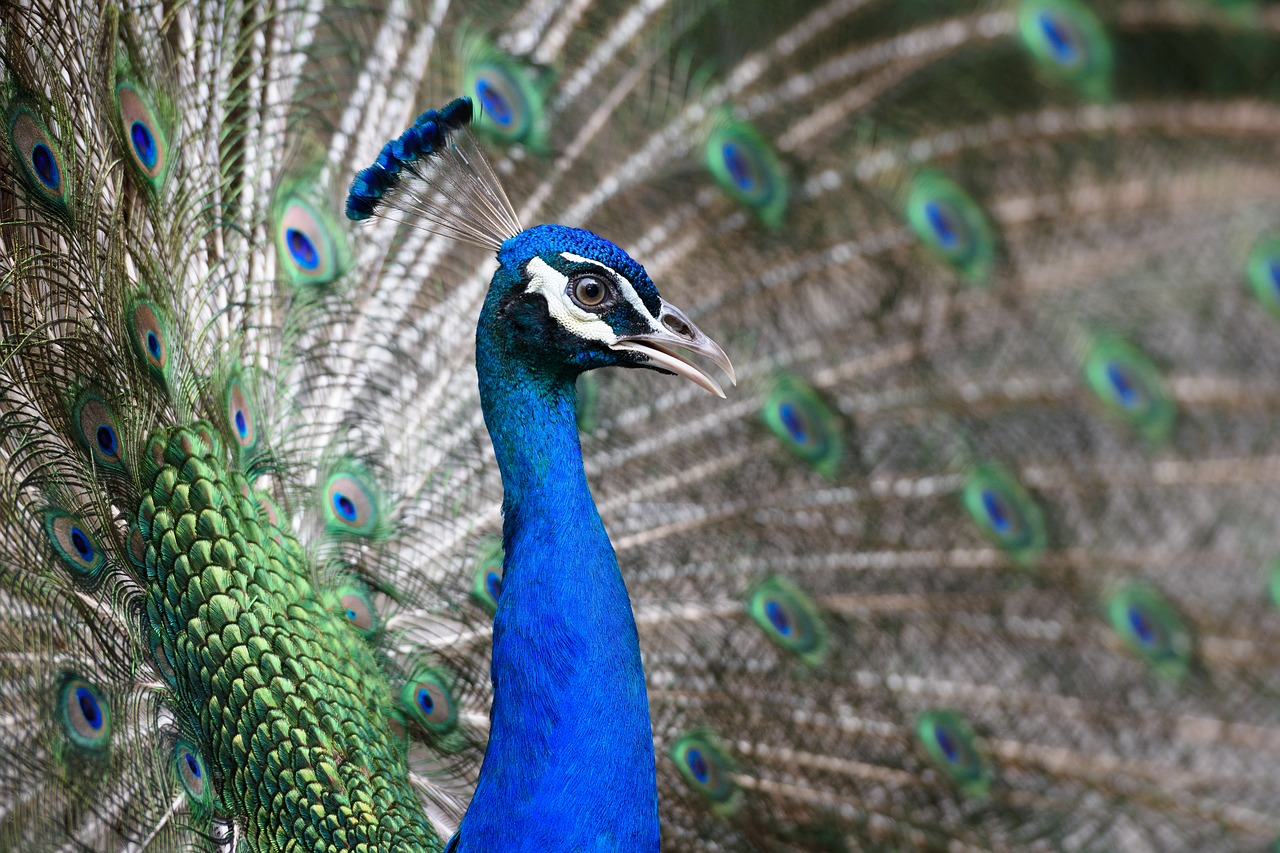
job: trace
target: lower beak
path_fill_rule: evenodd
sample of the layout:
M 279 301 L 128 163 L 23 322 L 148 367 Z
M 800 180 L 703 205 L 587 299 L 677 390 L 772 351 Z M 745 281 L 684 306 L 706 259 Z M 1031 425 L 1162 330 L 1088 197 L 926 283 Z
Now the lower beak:
M 724 370 L 732 383 L 736 385 L 734 369 L 723 349 L 700 330 L 678 309 L 663 301 L 659 317 L 660 329 L 651 333 L 623 337 L 609 347 L 614 350 L 624 350 L 638 353 L 646 357 L 653 367 L 670 372 L 690 380 L 699 386 L 722 398 L 726 396 L 717 381 L 676 349 L 684 350 L 706 357 Z

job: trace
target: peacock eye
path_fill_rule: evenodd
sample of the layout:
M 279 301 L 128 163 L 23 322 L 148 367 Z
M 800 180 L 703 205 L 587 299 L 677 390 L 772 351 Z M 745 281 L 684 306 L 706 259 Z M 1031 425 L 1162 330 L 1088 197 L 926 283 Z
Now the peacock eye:
M 571 293 L 574 300 L 580 307 L 588 309 L 598 308 L 606 302 L 610 292 L 608 283 L 597 275 L 586 274 L 576 277 L 571 283 Z

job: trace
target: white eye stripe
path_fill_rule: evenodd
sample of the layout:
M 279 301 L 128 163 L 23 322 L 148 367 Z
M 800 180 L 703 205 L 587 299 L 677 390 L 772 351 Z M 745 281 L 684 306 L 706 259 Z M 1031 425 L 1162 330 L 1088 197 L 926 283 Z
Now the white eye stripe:
M 538 257 L 533 257 L 526 267 L 531 282 L 525 292 L 542 294 L 547 303 L 550 315 L 566 330 L 583 339 L 599 341 L 609 346 L 617 342 L 618 337 L 609 324 L 599 316 L 581 309 L 566 294 L 569 278 Z M 607 267 L 601 267 L 607 272 L 612 273 Z

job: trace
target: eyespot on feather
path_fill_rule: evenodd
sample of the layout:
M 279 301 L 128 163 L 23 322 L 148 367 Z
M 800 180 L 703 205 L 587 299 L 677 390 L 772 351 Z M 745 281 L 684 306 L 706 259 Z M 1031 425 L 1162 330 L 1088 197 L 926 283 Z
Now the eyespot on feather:
M 1007 553 L 1015 562 L 1024 567 L 1031 567 L 1039 558 L 1047 545 L 1047 533 L 1042 512 L 1030 495 L 1003 467 L 993 463 L 984 463 L 974 467 L 967 476 L 962 491 L 962 500 L 965 508 L 984 536 Z
M 224 395 L 226 421 L 233 448 L 237 449 L 242 460 L 250 458 L 257 452 L 259 440 L 258 421 L 255 408 L 250 399 L 241 376 L 237 373 L 232 375 L 227 383 Z
M 278 262 L 286 277 L 295 287 L 324 285 L 332 282 L 342 274 L 345 264 L 345 238 L 334 219 L 307 199 L 297 194 L 284 196 L 276 206 L 276 243 Z
M 376 638 L 380 626 L 375 607 L 367 591 L 353 584 L 346 584 L 339 587 L 333 594 L 334 601 L 330 608 L 343 617 L 344 621 L 366 639 Z
M 951 180 L 935 172 L 926 171 L 914 176 L 907 193 L 906 214 L 908 223 L 916 235 L 933 253 L 951 266 L 970 283 L 981 285 L 989 280 L 995 258 L 995 236 L 986 214 L 972 197 Z
M 45 516 L 44 528 L 52 544 L 66 566 L 77 579 L 91 581 L 100 578 L 106 566 L 106 556 L 85 524 L 73 516 L 60 510 L 49 510 Z
M 57 693 L 58 716 L 65 733 L 73 746 L 83 753 L 102 753 L 109 747 L 111 736 L 111 709 L 105 698 L 97 688 L 81 677 L 69 673 L 64 676 Z
M 82 394 L 73 408 L 73 421 L 78 428 L 77 437 L 82 445 L 90 454 L 96 463 L 108 468 L 117 469 L 122 465 L 122 453 L 121 438 L 115 421 L 107 404 L 94 393 Z
M 1046 74 L 1070 82 L 1087 98 L 1103 100 L 1109 96 L 1113 63 L 1113 50 L 1106 29 L 1089 7 L 1077 0 L 1023 0 L 1018 11 L 1018 22 L 1021 39 L 1038 65 Z
M 797 377 L 785 375 L 776 378 L 766 395 L 761 414 L 766 424 L 783 445 L 825 477 L 833 477 L 837 472 L 841 458 L 843 444 L 841 422 L 837 414 L 813 388 Z
M 976 739 L 966 720 L 956 712 L 946 709 L 927 711 L 917 719 L 916 734 L 927 756 L 936 767 L 941 770 L 968 796 L 983 796 L 989 788 L 992 780 L 992 771 L 978 749 Z
M 1168 438 L 1176 417 L 1176 410 L 1159 369 L 1144 353 L 1126 342 L 1109 336 L 1101 336 L 1093 340 L 1085 356 L 1083 370 L 1088 387 L 1109 413 L 1127 423 L 1153 445 L 1163 444 Z
M 381 527 L 379 500 L 376 488 L 366 471 L 351 469 L 337 472 L 329 477 L 326 485 L 324 506 L 327 528 L 332 532 L 368 537 L 376 536 Z
M 213 800 L 213 788 L 206 765 L 199 751 L 192 745 L 184 741 L 179 741 L 175 744 L 172 759 L 174 770 L 188 798 L 189 804 L 204 809 L 211 808 Z
M 163 380 L 169 361 L 169 336 L 167 322 L 158 306 L 148 300 L 136 300 L 127 311 L 130 337 L 135 354 L 154 376 Z
M 32 108 L 20 104 L 11 110 L 8 119 L 9 136 L 14 159 L 19 165 L 29 187 L 35 191 L 40 199 L 60 209 L 65 209 L 68 199 L 68 183 L 67 164 L 60 147 L 45 124 Z
M 787 205 L 790 189 L 785 171 L 775 150 L 750 123 L 733 118 L 729 113 L 725 113 L 715 122 L 704 146 L 704 160 L 713 177 L 726 195 L 754 211 L 765 225 L 774 229 L 782 224 Z
M 1175 610 L 1155 587 L 1141 581 L 1125 581 L 1114 584 L 1104 595 L 1104 608 L 1112 629 L 1130 651 L 1149 665 L 1161 676 L 1176 682 L 1182 679 L 1190 669 L 1193 657 L 1194 639 L 1192 633 Z
M 443 735 L 452 731 L 457 725 L 457 709 L 453 699 L 450 684 L 442 670 L 428 669 L 418 673 L 406 683 L 401 692 L 401 709 L 407 718 L 415 722 L 432 735 Z
M 520 143 L 538 152 L 546 148 L 548 131 L 545 96 L 547 78 L 545 74 L 497 48 L 482 36 L 470 34 L 463 37 L 461 48 L 462 63 L 461 78 L 463 92 L 471 96 L 478 108 L 477 115 L 472 124 L 479 133 L 506 144 Z
M 737 786 L 732 778 L 735 768 L 714 734 L 707 730 L 699 730 L 684 734 L 675 740 L 669 750 L 669 755 L 681 777 L 691 790 L 703 797 L 717 814 L 725 817 L 738 809 L 742 799 Z
M 149 99 L 140 88 L 131 83 L 123 83 L 117 86 L 116 95 L 127 158 L 152 187 L 157 187 L 164 178 L 169 158 L 167 135 L 160 123 Z
M 767 636 L 781 647 L 795 654 L 808 665 L 815 666 L 821 663 L 827 651 L 826 632 L 821 616 L 813 602 L 807 595 L 784 578 L 775 576 L 759 584 L 748 598 L 748 613 Z

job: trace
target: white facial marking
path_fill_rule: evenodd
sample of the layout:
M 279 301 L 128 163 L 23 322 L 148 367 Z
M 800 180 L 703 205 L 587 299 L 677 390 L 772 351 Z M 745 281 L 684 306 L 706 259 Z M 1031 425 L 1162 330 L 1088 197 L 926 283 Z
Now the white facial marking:
M 610 347 L 618 341 L 618 336 L 603 318 L 578 306 L 568 294 L 569 278 L 538 257 L 533 257 L 526 268 L 531 280 L 525 292 L 542 294 L 547 303 L 550 315 L 566 330 L 582 339 L 599 341 Z M 616 289 L 650 324 L 656 332 L 658 327 L 629 281 L 612 269 L 594 260 L 566 252 L 560 256 L 572 262 L 589 264 L 598 268 L 613 282 Z

